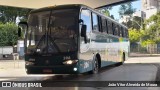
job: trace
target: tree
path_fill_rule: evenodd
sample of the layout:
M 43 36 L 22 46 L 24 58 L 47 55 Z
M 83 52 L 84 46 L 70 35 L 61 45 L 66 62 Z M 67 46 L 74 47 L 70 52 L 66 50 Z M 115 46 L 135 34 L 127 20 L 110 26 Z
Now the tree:
M 112 14 L 111 16 L 109 10 L 113 9 L 111 8 L 113 7 L 108 7 L 100 9 L 100 13 L 101 12 L 105 15 L 113 19 L 114 19 L 114 16 Z
M 136 29 L 130 28 L 129 28 L 128 32 L 129 30 L 129 39 L 131 43 L 134 43 L 139 42 L 143 32 L 140 31 Z
M 127 15 L 131 17 L 132 15 L 136 10 L 136 9 L 132 7 L 132 3 L 130 2 L 126 4 L 122 4 L 119 9 L 119 14 L 122 18 L 124 15 Z
M 7 24 L 0 23 L 0 46 L 12 46 L 16 44 L 18 39 L 17 30 L 18 27 L 17 26 L 15 23 L 5 23 Z
M 145 40 L 151 40 L 156 43 L 160 43 L 160 12 L 156 13 L 158 14 L 153 15 L 148 19 L 147 19 L 145 23 L 146 25 L 145 33 L 147 33 L 144 35 L 145 37 L 144 41 Z
M 18 17 L 22 17 L 24 19 L 28 18 L 27 17 L 27 12 L 28 12 L 32 9 L 27 9 L 14 7 L 4 6 L 0 6 L 0 21 L 4 23 L 9 22 L 14 22 L 15 23 L 16 22 L 16 18 Z
M 108 9 L 103 9 L 102 12 L 104 15 L 109 16 L 110 16 L 110 13 Z
M 125 25 L 129 28 L 132 28 L 138 30 L 142 29 L 140 28 L 144 26 L 141 25 L 142 22 L 143 24 L 143 19 L 141 17 L 135 16 L 134 15 L 133 19 L 131 19 L 127 22 L 123 22 L 121 23 Z

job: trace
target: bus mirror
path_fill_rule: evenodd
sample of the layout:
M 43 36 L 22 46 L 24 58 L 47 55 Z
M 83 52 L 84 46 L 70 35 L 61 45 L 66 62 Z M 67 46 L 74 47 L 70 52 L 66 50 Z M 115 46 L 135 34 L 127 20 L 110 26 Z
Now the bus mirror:
M 84 37 L 84 42 L 87 43 L 87 39 L 86 30 L 87 26 L 83 24 L 82 23 L 81 33 L 81 37 Z
M 19 22 L 18 25 L 18 37 L 21 37 L 22 29 L 24 29 L 26 26 L 28 30 L 28 23 L 26 22 Z
M 87 26 L 83 24 L 81 30 L 81 37 L 86 37 L 86 28 Z
M 21 29 L 22 28 L 18 27 L 18 37 L 21 37 Z

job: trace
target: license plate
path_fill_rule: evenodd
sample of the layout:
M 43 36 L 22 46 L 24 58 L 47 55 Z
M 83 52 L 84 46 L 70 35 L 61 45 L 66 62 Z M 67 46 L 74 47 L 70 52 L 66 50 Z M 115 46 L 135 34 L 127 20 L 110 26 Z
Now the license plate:
M 50 69 L 44 69 L 43 72 L 46 73 L 52 73 L 52 70 Z

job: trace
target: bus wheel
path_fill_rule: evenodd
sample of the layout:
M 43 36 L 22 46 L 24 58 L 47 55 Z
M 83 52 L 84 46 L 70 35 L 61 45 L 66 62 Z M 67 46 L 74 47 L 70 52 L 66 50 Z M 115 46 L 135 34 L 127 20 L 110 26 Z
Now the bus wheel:
M 31 71 L 27 69 L 26 73 L 29 74 L 31 74 Z
M 93 71 L 92 69 L 91 73 L 94 74 L 98 73 L 99 67 L 98 60 L 96 56 L 95 59 L 93 63 Z
M 115 64 L 115 66 L 119 66 L 123 64 L 125 60 L 125 53 L 123 53 L 121 57 L 122 61 L 118 63 Z
M 122 63 L 124 63 L 125 59 L 125 53 L 123 53 L 122 58 Z
M 121 65 L 124 63 L 125 59 L 125 53 L 123 53 L 122 58 L 122 62 L 120 62 L 120 66 Z

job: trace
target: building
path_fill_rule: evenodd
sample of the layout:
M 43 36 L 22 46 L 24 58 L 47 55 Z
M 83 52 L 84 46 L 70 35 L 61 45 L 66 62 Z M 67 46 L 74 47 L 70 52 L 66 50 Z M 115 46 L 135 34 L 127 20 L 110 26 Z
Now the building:
M 130 20 L 130 16 L 126 15 L 125 15 L 119 19 L 119 23 L 125 22 L 123 23 L 125 23 L 129 21 Z
M 160 12 L 160 0 L 142 0 L 142 6 L 141 4 L 142 8 L 141 10 L 144 12 L 144 15 L 143 15 L 145 19 L 147 19 L 154 14 L 156 14 L 159 10 Z

